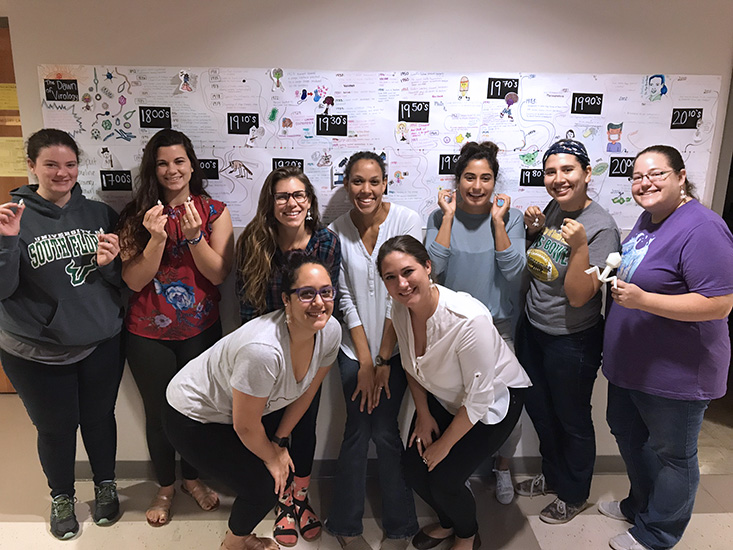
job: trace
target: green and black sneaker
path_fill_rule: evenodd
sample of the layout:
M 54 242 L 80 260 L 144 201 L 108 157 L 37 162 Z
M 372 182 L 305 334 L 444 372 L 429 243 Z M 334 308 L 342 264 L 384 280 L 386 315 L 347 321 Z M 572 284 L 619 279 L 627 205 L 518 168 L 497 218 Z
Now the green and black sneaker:
M 53 498 L 50 520 L 50 529 L 52 534 L 57 538 L 61 540 L 69 539 L 73 537 L 78 533 L 79 525 L 75 515 L 74 508 L 75 499 L 63 494 Z
M 104 481 L 99 484 L 99 486 L 95 486 L 95 508 L 93 514 L 93 520 L 98 525 L 105 525 L 113 523 L 119 517 L 119 500 L 115 481 Z

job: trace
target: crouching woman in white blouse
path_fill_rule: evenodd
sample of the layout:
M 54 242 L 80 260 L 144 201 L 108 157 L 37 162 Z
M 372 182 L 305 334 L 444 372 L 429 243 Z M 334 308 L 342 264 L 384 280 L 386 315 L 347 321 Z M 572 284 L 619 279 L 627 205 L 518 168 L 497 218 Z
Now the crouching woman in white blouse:
M 416 407 L 409 438 L 409 446 L 403 460 L 407 482 L 435 510 L 440 522 L 423 528 L 412 540 L 418 550 L 429 549 L 454 536 L 452 550 L 476 549 L 480 546 L 475 501 L 465 481 L 485 459 L 496 451 L 510 434 L 520 415 L 524 399 L 524 389 L 530 385 L 530 380 L 493 325 L 489 310 L 479 301 L 467 294 L 433 284 L 430 279 L 431 263 L 425 247 L 411 236 L 400 236 L 387 240 L 379 250 L 378 270 L 393 300 L 392 319 L 401 351 L 402 363 Z

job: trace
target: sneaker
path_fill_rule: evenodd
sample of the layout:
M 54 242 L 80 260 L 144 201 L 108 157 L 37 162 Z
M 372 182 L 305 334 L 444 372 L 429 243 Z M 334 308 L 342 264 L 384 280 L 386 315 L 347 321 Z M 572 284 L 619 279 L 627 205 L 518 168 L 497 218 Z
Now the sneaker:
M 616 520 L 625 521 L 630 523 L 627 517 L 623 513 L 620 508 L 620 501 L 603 501 L 598 503 L 598 509 L 601 514 L 608 517 Z
M 540 519 L 546 523 L 553 524 L 560 524 L 567 523 L 584 510 L 588 505 L 587 501 L 574 505 L 569 504 L 557 497 L 553 502 L 544 508 L 540 513 Z
M 61 540 L 69 539 L 73 537 L 78 533 L 79 525 L 75 515 L 74 508 L 75 499 L 63 494 L 53 497 L 50 520 L 50 529 L 52 534 L 57 538 Z
M 119 500 L 115 481 L 104 481 L 99 484 L 99 486 L 95 486 L 95 508 L 93 514 L 93 520 L 98 525 L 112 524 L 118 518 L 119 512 Z
M 517 484 L 515 488 L 517 494 L 521 496 L 527 496 L 531 497 L 536 495 L 540 496 L 550 494 L 558 494 L 547 485 L 543 474 L 539 474 L 534 477 L 523 481 Z
M 609 546 L 615 550 L 649 550 L 639 542 L 627 531 L 610 539 Z
M 496 477 L 496 489 L 495 494 L 496 498 L 501 504 L 508 505 L 513 501 L 514 495 L 514 490 L 510 470 L 501 470 L 493 469 Z

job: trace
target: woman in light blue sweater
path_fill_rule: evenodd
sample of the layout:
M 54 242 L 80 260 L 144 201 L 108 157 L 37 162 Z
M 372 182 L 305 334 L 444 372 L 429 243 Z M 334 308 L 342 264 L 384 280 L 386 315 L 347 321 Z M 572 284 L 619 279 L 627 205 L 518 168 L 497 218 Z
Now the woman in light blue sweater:
M 521 278 L 526 263 L 525 248 L 525 231 L 522 214 L 519 210 L 510 208 L 511 200 L 507 195 L 494 193 L 499 167 L 497 159 L 498 146 L 491 142 L 468 142 L 463 147 L 456 165 L 456 189 L 444 189 L 439 192 L 438 204 L 440 208 L 432 213 L 428 221 L 426 239 L 427 249 L 431 259 L 433 273 L 439 283 L 453 290 L 467 292 L 487 306 L 491 313 L 495 327 L 513 350 L 512 318 L 517 310 Z M 519 423 L 513 433 L 501 448 L 496 461 L 497 499 L 504 504 L 511 503 L 514 494 L 509 468 L 509 459 L 515 452 L 522 431 Z

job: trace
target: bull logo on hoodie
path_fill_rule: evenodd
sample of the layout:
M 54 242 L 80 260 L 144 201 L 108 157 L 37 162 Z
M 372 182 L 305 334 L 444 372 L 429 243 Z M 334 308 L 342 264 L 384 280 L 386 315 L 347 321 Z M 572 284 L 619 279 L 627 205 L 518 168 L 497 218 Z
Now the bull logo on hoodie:
M 65 267 L 65 271 L 70 277 L 72 286 L 76 287 L 83 284 L 89 274 L 97 269 L 96 257 L 92 257 L 90 263 L 84 265 L 78 266 L 75 264 L 75 260 L 72 259 Z

